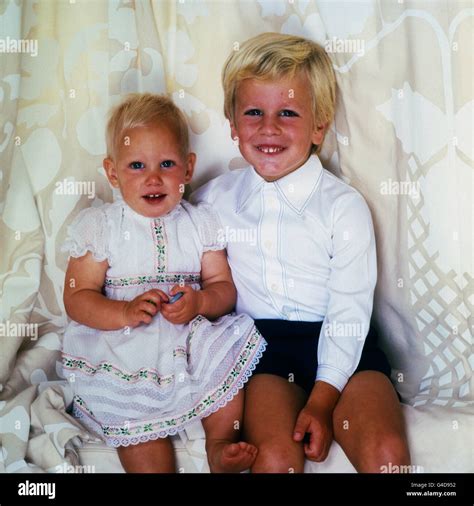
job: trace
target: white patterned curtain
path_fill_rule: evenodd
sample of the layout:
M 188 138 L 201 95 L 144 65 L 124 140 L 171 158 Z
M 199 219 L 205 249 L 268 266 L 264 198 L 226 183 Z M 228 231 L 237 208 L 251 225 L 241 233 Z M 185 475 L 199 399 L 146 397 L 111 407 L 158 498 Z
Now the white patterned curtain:
M 66 440 L 81 429 L 62 426 L 37 398 L 46 386 L 62 383 L 58 373 L 62 331 L 67 321 L 61 297 L 67 256 L 59 251 L 68 224 L 82 208 L 112 200 L 112 193 L 101 167 L 105 151 L 104 132 L 106 111 L 129 91 L 169 92 L 189 118 L 192 146 L 199 158 L 193 188 L 219 174 L 246 165 L 232 140 L 222 112 L 223 96 L 220 84 L 221 65 L 235 44 L 266 30 L 305 36 L 325 45 L 333 62 L 339 87 L 337 116 L 322 153 L 323 164 L 363 193 L 371 209 L 376 231 L 379 272 L 373 314 L 382 334 L 382 345 L 393 363 L 393 378 L 405 402 L 415 405 L 432 404 L 464 408 L 472 402 L 473 216 L 473 5 L 471 1 L 422 0 L 337 1 L 283 0 L 110 0 L 7 1 L 0 4 L 0 321 L 0 416 L 38 429 L 48 424 L 60 435 L 56 448 L 66 446 Z M 4 429 L 3 444 L 9 454 L 4 464 L 20 471 L 33 436 L 25 429 Z M 55 397 L 58 414 L 65 406 Z M 68 193 L 67 188 L 92 189 Z

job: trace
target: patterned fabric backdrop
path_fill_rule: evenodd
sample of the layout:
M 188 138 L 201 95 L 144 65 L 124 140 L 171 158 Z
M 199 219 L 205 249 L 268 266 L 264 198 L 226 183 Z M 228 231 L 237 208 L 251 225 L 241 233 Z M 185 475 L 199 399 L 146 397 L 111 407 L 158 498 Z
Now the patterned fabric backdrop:
M 112 193 L 101 166 L 105 151 L 104 130 L 107 110 L 129 91 L 169 92 L 189 118 L 192 146 L 199 158 L 193 188 L 226 171 L 245 166 L 222 113 L 223 97 L 219 76 L 226 56 L 242 42 L 264 30 L 305 36 L 324 44 L 333 62 L 339 87 L 337 114 L 321 155 L 324 165 L 363 193 L 371 209 L 376 232 L 379 271 L 373 316 L 382 333 L 384 347 L 394 367 L 393 377 L 405 402 L 414 405 L 438 404 L 452 408 L 473 406 L 472 374 L 473 238 L 473 83 L 472 46 L 474 9 L 470 1 L 431 1 L 386 0 L 370 1 L 250 0 L 109 0 L 25 0 L 0 3 L 0 216 L 0 344 L 0 414 L 3 451 L 0 461 L 8 471 L 23 470 L 26 458 L 45 470 L 73 456 L 72 437 L 89 437 L 63 411 L 69 395 L 58 374 L 62 332 L 66 323 L 62 294 L 67 256 L 59 250 L 69 223 L 82 208 L 112 200 Z

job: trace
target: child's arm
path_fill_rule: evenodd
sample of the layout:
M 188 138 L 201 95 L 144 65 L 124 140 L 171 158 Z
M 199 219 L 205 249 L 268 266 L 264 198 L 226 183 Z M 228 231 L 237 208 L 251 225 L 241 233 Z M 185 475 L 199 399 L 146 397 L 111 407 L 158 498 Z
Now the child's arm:
M 188 286 L 181 287 L 177 285 L 170 290 L 170 294 L 173 295 L 178 292 L 184 292 L 183 297 L 173 304 L 163 304 L 161 311 L 164 317 L 172 323 L 180 324 L 187 323 L 199 314 L 212 320 L 232 311 L 236 301 L 236 293 L 227 259 L 225 249 L 215 251 L 208 251 L 203 254 L 201 265 L 201 280 L 202 290 L 197 291 Z
M 107 259 L 99 263 L 93 259 L 92 254 L 90 252 L 79 258 L 70 258 L 65 278 L 64 301 L 66 312 L 71 319 L 95 329 L 106 330 L 117 330 L 127 326 L 135 327 L 142 323 L 150 323 L 154 315 L 159 311 L 162 300 L 167 300 L 167 296 L 159 290 L 151 290 L 142 294 L 131 301 L 117 301 L 108 299 L 101 293 L 108 265 Z M 152 304 L 147 300 L 152 300 L 156 305 Z
M 314 461 L 321 462 L 325 460 L 329 452 L 333 437 L 333 412 L 341 394 L 335 387 L 323 381 L 316 381 L 309 398 L 304 408 L 299 414 L 294 430 L 293 437 L 295 441 L 302 441 L 306 433 L 309 433 L 309 442 L 304 444 L 305 455 L 309 459 Z
M 370 324 L 377 268 L 374 233 L 370 212 L 366 203 L 360 195 L 354 193 L 340 200 L 334 210 L 333 239 L 333 249 L 330 264 L 331 271 L 327 286 L 329 293 L 329 301 L 319 341 L 316 381 L 306 405 L 299 415 L 294 432 L 294 439 L 300 441 L 306 432 L 310 433 L 310 443 L 304 446 L 307 458 L 318 461 L 324 460 L 328 453 L 332 438 L 333 413 L 342 391 L 357 367 L 359 359 Z M 343 322 L 343 329 L 350 329 L 340 335 L 336 332 L 330 332 Z

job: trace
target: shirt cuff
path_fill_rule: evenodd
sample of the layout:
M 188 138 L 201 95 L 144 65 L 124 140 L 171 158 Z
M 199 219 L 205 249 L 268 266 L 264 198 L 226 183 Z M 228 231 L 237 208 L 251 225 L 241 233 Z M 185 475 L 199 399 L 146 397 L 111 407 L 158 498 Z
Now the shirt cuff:
M 333 386 L 340 392 L 344 389 L 350 377 L 344 372 L 331 366 L 327 365 L 318 365 L 317 372 L 316 381 L 323 381 Z

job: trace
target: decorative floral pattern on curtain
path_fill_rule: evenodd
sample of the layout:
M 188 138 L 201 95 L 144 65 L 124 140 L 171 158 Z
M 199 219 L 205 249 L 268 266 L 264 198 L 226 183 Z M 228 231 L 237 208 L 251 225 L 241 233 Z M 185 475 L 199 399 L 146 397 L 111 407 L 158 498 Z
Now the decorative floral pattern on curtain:
M 130 91 L 169 93 L 189 118 L 192 146 L 199 158 L 193 189 L 218 174 L 245 166 L 224 118 L 220 73 L 225 57 L 243 41 L 266 30 L 305 36 L 324 44 L 333 61 L 339 87 L 337 115 L 321 155 L 324 166 L 362 192 L 371 209 L 376 232 L 379 270 L 373 316 L 383 335 L 382 345 L 393 363 L 393 378 L 405 402 L 414 405 L 437 404 L 449 407 L 465 407 L 472 403 L 473 251 L 473 93 L 472 31 L 474 10 L 470 1 L 354 1 L 267 0 L 57 1 L 4 2 L 0 6 L 0 242 L 0 343 L 0 411 L 5 469 L 21 471 L 25 456 L 42 447 L 44 453 L 36 465 L 46 469 L 61 462 L 70 450 L 71 437 L 88 435 L 63 412 L 68 402 L 67 382 L 59 376 L 61 339 L 66 320 L 62 297 L 67 256 L 59 251 L 68 224 L 82 208 L 112 200 L 112 193 L 101 166 L 105 151 L 104 131 L 108 109 Z

